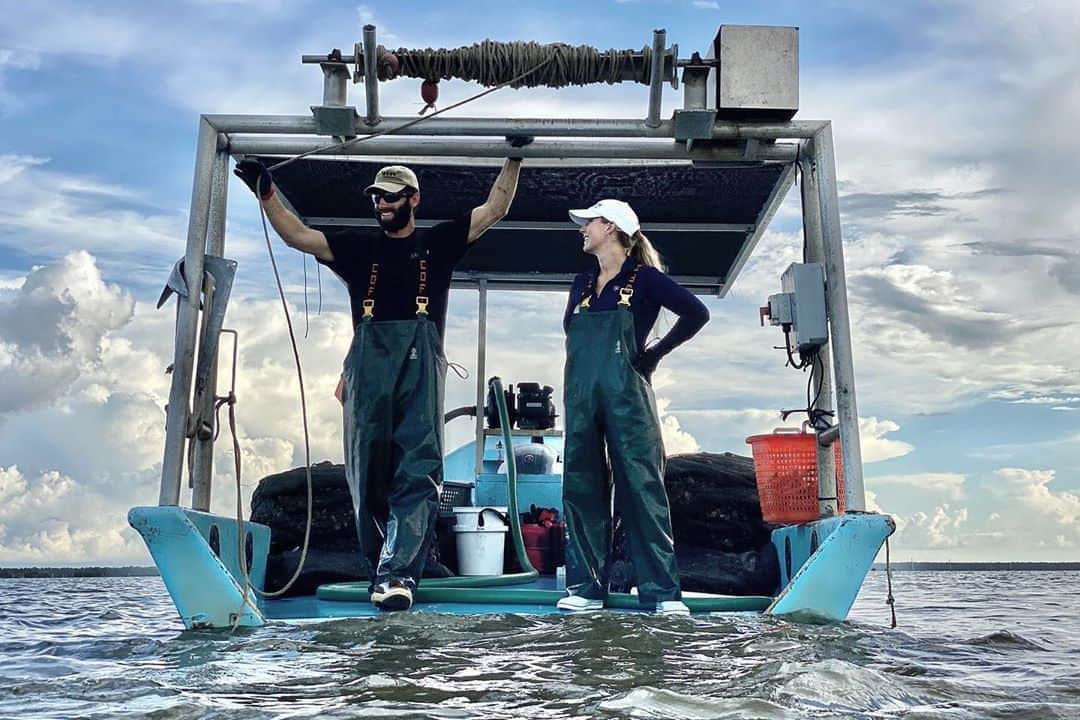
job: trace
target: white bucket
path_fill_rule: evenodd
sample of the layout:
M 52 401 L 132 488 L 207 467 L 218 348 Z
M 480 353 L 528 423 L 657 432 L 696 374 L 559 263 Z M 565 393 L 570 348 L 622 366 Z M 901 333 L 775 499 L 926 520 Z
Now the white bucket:
M 483 512 L 487 510 L 493 510 L 505 516 L 507 507 L 453 507 L 457 522 L 453 528 L 455 533 L 460 576 L 484 576 L 501 575 L 503 568 L 505 535 L 509 528 L 495 512 Z

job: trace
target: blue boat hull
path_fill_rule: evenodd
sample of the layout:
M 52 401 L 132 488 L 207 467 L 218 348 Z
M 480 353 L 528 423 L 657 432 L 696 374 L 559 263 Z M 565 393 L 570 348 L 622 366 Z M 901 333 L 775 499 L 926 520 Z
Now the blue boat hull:
M 312 596 L 265 600 L 254 591 L 263 587 L 271 533 L 265 525 L 244 522 L 244 544 L 239 541 L 237 519 L 173 507 L 136 507 L 129 512 L 129 523 L 143 536 L 186 629 L 264 625 L 269 620 L 295 621 L 378 616 L 379 612 L 369 602 L 329 601 Z M 850 514 L 811 523 L 777 528 L 771 538 L 780 560 L 781 586 L 774 598 L 731 598 L 727 606 L 740 608 L 737 612 L 758 611 L 795 620 L 840 621 L 845 618 L 879 549 L 894 529 L 893 520 L 884 514 Z M 521 614 L 545 614 L 559 612 L 552 603 L 523 603 L 499 601 L 499 591 L 554 590 L 554 579 L 542 577 L 526 584 L 490 588 L 490 602 L 417 602 L 413 611 L 464 614 L 511 612 Z M 247 590 L 239 557 L 242 549 L 248 556 Z

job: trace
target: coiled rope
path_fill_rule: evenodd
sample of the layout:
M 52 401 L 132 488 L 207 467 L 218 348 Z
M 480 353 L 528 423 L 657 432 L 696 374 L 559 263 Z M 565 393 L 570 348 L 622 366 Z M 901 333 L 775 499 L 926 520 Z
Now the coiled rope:
M 503 42 L 487 40 L 468 47 L 415 50 L 403 48 L 391 51 L 380 45 L 377 49 L 377 73 L 380 80 L 388 80 L 403 76 L 431 81 L 457 79 L 473 81 L 487 87 L 504 84 L 514 88 L 545 86 L 553 88 L 600 83 L 616 84 L 628 79 L 648 85 L 653 49 L 647 46 L 640 51 L 611 49 L 602 51 L 590 46 L 572 46 L 561 43 L 543 44 L 525 41 Z M 542 64 L 540 72 L 526 72 Z M 358 82 L 363 78 L 358 72 L 353 81 Z

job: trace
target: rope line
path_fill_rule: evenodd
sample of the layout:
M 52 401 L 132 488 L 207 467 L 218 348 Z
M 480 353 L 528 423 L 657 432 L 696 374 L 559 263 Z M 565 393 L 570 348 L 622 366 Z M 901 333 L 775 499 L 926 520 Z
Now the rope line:
M 466 47 L 416 50 L 404 48 L 391 51 L 379 45 L 377 64 L 379 80 L 388 80 L 403 76 L 432 81 L 456 79 L 476 82 L 484 86 L 508 85 L 512 88 L 545 86 L 555 88 L 573 85 L 581 86 L 598 83 L 616 84 L 628 79 L 644 84 L 649 84 L 653 48 L 646 46 L 640 51 L 611 49 L 602 51 L 587 45 L 573 46 L 562 43 L 544 44 L 524 41 L 504 42 L 486 40 Z M 548 66 L 543 73 L 522 72 L 538 65 Z
M 897 623 L 895 609 L 895 600 L 892 588 L 892 574 L 890 556 L 889 538 L 887 536 L 885 541 L 886 555 L 887 595 L 886 604 L 889 606 L 891 614 L 891 628 L 897 628 Z
M 244 606 L 249 605 L 248 594 L 249 589 L 261 597 L 272 598 L 281 596 L 291 588 L 301 574 L 309 548 L 313 514 L 313 481 L 311 473 L 310 438 L 307 416 L 306 397 L 304 387 L 301 362 L 292 322 L 268 232 L 265 211 L 259 201 L 260 214 L 265 241 L 284 313 L 298 376 L 304 437 L 305 467 L 307 494 L 307 511 L 301 555 L 294 574 L 282 588 L 272 592 L 267 592 L 254 587 L 250 583 L 244 544 L 245 535 L 241 494 L 241 472 L 240 449 L 235 422 L 235 394 L 231 392 L 228 399 L 230 427 L 233 441 L 236 488 L 236 507 L 238 528 L 239 556 L 243 586 L 242 602 L 231 629 L 235 630 L 239 624 Z

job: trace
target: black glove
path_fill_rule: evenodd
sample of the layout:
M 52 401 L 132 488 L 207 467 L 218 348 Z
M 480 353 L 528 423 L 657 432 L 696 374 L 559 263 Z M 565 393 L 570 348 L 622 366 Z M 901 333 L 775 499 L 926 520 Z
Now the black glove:
M 526 135 L 508 135 L 504 137 L 511 148 L 506 156 L 510 159 L 521 160 L 523 156 L 517 150 L 526 146 L 534 141 L 534 137 Z
M 633 362 L 633 367 L 643 376 L 646 381 L 651 383 L 651 378 L 653 373 L 656 369 L 662 356 L 660 352 L 654 347 L 645 350 L 639 353 Z
M 238 162 L 233 172 L 248 186 L 251 191 L 264 200 L 268 199 L 273 193 L 273 183 L 271 173 L 260 161 L 248 158 Z

